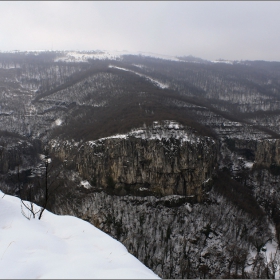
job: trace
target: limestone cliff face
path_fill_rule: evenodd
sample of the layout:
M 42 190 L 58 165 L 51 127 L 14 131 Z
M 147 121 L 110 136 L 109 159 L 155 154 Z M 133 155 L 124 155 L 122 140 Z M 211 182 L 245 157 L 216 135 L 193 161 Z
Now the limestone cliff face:
M 241 156 L 246 160 L 253 162 L 255 167 L 268 168 L 272 166 L 279 168 L 279 174 L 280 170 L 280 139 L 272 139 L 254 140 L 232 139 L 224 139 L 224 143 L 228 146 L 230 154 L 232 163 L 233 161 L 233 156 L 236 152 L 236 156 L 240 157 Z M 220 146 L 220 153 L 222 149 Z
M 280 165 L 280 139 L 270 139 L 272 140 L 267 140 L 259 141 L 257 145 L 256 158 L 256 163 L 261 164 L 266 167 L 268 167 L 272 164 Z
M 114 190 L 118 191 L 118 194 L 127 194 L 133 191 L 146 191 L 164 195 L 168 195 L 175 194 L 180 195 L 195 196 L 200 201 L 202 197 L 203 184 L 211 177 L 214 171 L 217 159 L 217 146 L 214 140 L 206 137 L 199 137 L 179 126 L 170 126 L 157 126 L 150 130 L 146 129 L 135 131 L 127 135 L 120 135 L 87 142 L 76 146 L 69 142 L 52 142 L 50 147 L 52 153 L 69 164 L 74 161 L 76 164 L 76 168 L 82 177 L 89 181 L 92 186 Z

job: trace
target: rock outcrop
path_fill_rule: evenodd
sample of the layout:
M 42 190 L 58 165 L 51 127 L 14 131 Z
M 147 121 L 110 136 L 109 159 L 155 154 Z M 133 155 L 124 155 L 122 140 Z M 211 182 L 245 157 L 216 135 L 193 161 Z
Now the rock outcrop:
M 258 164 L 262 164 L 264 167 L 268 167 L 272 165 L 275 165 L 280 166 L 280 139 L 265 139 L 267 140 L 260 141 L 258 142 L 256 154 L 256 161 Z
M 217 145 L 215 141 L 208 137 L 203 137 L 195 135 L 191 130 L 187 130 L 175 123 L 167 122 L 161 125 L 155 122 L 153 128 L 147 128 L 134 131 L 126 135 L 118 135 L 93 141 L 83 143 L 75 144 L 68 141 L 62 142 L 52 141 L 50 147 L 50 151 L 70 166 L 73 161 L 76 165 L 76 169 L 83 178 L 89 181 L 92 186 L 99 188 L 110 190 L 117 194 L 124 195 L 137 191 L 147 192 L 161 195 L 176 195 L 195 196 L 198 201 L 202 201 L 203 186 L 211 177 L 215 169 L 217 158 Z
M 261 165 L 266 168 L 273 164 L 280 165 L 280 139 L 273 139 L 253 140 L 249 141 L 245 140 L 235 139 L 228 139 L 226 141 L 229 147 L 232 151 L 236 151 L 244 155 L 248 159 L 254 160 L 256 165 Z

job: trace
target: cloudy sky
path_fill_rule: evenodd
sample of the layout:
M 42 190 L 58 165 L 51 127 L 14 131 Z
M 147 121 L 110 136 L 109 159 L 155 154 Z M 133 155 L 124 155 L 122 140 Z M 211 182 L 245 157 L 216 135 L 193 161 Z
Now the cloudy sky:
M 280 1 L 244 2 L 222 2 L 158 1 L 154 2 L 126 1 L 103 2 L 89 1 L 71 1 L 67 2 L 49 1 L 44 2 L 0 1 L 0 50 L 40 50 L 44 49 L 63 50 L 118 50 L 139 51 L 178 56 L 191 55 L 211 60 L 219 58 L 237 60 L 245 59 L 256 60 L 271 60 L 280 61 Z

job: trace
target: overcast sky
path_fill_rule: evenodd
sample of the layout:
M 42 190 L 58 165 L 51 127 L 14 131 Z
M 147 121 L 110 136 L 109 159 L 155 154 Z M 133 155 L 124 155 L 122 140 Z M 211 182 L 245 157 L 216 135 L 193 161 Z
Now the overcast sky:
M 197 1 L 193 2 L 185 1 L 127 2 L 116 1 L 112 2 L 81 1 L 59 2 L 55 1 L 37 2 L 12 2 L 0 1 L 0 50 L 34 50 L 38 49 L 69 50 L 118 50 L 139 51 L 178 56 L 191 55 L 211 60 L 219 58 L 237 60 L 245 59 L 256 60 L 271 60 L 280 61 L 280 1 L 244 2 L 203 2 Z

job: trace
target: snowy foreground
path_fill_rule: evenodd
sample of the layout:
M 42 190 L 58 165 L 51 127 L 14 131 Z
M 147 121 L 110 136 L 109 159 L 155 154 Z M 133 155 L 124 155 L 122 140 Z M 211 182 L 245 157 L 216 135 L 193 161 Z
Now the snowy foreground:
M 18 198 L 3 194 L 0 190 L 0 278 L 77 278 L 90 278 L 123 279 L 127 278 L 146 279 L 158 279 L 160 278 L 129 253 L 125 247 L 119 242 L 109 236 L 90 224 L 80 219 L 69 216 L 59 216 L 46 211 L 44 212 L 41 220 L 31 218 L 30 220 L 23 216 L 21 212 L 21 202 Z

